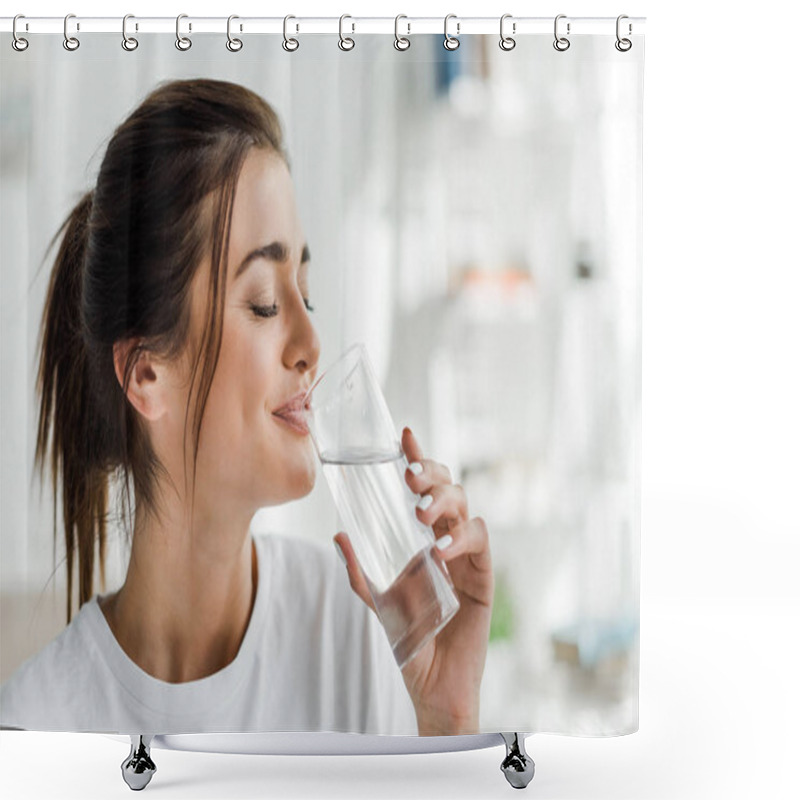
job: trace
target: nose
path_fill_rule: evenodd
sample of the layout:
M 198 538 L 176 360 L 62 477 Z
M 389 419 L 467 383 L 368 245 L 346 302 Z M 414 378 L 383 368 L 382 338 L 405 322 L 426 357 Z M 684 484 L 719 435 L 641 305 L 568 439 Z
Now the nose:
M 302 297 L 298 291 L 292 302 L 292 307 L 290 311 L 291 321 L 289 336 L 285 350 L 284 359 L 286 367 L 291 370 L 298 369 L 303 373 L 311 372 L 311 381 L 316 373 L 320 351 L 320 341 Z

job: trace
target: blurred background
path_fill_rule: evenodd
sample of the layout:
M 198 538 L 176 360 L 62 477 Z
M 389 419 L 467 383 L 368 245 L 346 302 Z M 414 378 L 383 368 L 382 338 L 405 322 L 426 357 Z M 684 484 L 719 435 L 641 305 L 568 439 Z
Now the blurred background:
M 638 724 L 640 331 L 641 53 L 618 54 L 612 36 L 576 37 L 568 53 L 556 53 L 549 37 L 526 37 L 525 47 L 502 53 L 494 36 L 463 36 L 458 51 L 447 53 L 439 36 L 414 36 L 409 52 L 397 53 L 386 36 L 360 36 L 351 53 L 340 53 L 336 36 L 308 36 L 289 58 L 271 37 L 254 37 L 238 55 L 199 37 L 187 53 L 177 53 L 170 36 L 138 60 L 121 50 L 118 36 L 97 34 L 82 40 L 79 60 L 63 50 L 59 36 L 40 41 L 39 57 L 3 62 L 0 203 L 2 508 L 0 538 L 2 607 L 1 680 L 64 627 L 66 578 L 62 539 L 53 542 L 53 491 L 34 480 L 36 338 L 51 262 L 42 262 L 47 242 L 94 177 L 113 129 L 162 78 L 204 76 L 237 81 L 261 93 L 276 109 L 283 122 L 302 222 L 313 256 L 310 273 L 311 300 L 322 347 L 320 370 L 353 341 L 365 341 L 398 429 L 410 425 L 428 457 L 446 464 L 469 498 L 470 516 L 483 516 L 489 530 L 497 586 L 481 703 L 482 730 L 515 729 L 607 735 L 635 730 Z M 252 527 L 318 539 L 329 546 L 340 524 L 322 473 L 310 497 L 256 514 Z M 111 532 L 107 591 L 123 581 L 128 558 L 122 533 Z

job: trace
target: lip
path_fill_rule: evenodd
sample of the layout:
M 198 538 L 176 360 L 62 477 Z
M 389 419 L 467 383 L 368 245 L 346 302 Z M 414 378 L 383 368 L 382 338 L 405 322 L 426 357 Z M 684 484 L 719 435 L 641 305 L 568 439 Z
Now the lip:
M 301 412 L 286 411 L 280 414 L 273 412 L 274 416 L 292 430 L 302 435 L 309 435 L 309 429 Z
M 283 416 L 289 413 L 302 414 L 302 412 L 310 409 L 310 398 L 305 400 L 309 390 L 302 390 L 292 397 L 285 403 L 279 407 L 273 410 L 272 414 Z

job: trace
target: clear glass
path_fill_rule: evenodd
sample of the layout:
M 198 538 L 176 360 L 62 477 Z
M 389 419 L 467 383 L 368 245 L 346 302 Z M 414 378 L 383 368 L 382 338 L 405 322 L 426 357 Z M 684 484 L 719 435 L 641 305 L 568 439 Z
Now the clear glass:
M 390 414 L 364 345 L 358 342 L 345 351 L 317 380 L 305 397 L 307 423 L 323 471 L 370 590 L 380 620 L 386 632 L 396 661 L 401 668 L 452 619 L 459 607 L 450 575 L 435 543 L 434 531 L 415 516 L 418 497 L 409 487 L 404 476 L 408 465 Z

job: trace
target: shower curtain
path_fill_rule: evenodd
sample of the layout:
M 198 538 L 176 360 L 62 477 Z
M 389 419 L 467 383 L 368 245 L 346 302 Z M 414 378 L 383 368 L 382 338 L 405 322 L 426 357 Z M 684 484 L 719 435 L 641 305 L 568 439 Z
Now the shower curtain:
M 442 687 L 428 696 L 395 665 L 379 619 L 356 594 L 331 538 L 344 528 L 321 470 L 301 486 L 298 463 L 313 473 L 310 442 L 252 419 L 248 411 L 301 386 L 313 363 L 321 371 L 352 343 L 364 342 L 397 428 L 409 427 L 439 490 L 468 504 L 465 520 L 483 520 L 482 564 L 491 563 L 490 596 L 479 625 L 448 623 L 434 643 L 470 709 L 469 727 L 444 726 L 443 733 L 517 731 L 608 737 L 638 730 L 641 212 L 643 36 L 621 48 L 612 26 L 595 35 L 518 35 L 513 46 L 498 47 L 498 34 L 463 35 L 451 50 L 442 34 L 411 34 L 409 47 L 394 47 L 392 35 L 356 33 L 348 50 L 337 33 L 292 34 L 300 46 L 283 48 L 281 35 L 249 35 L 233 26 L 243 45 L 227 49 L 225 33 L 176 36 L 139 32 L 136 49 L 122 48 L 120 34 L 72 32 L 80 45 L 70 49 L 61 34 L 32 35 L 24 51 L 2 44 L 0 167 L 0 418 L 2 643 L 0 725 L 12 728 L 168 733 L 303 730 L 422 735 L 423 712 L 441 699 L 451 722 L 457 716 Z M 179 267 L 192 279 L 201 255 L 258 242 L 277 231 L 290 239 L 288 262 L 264 261 L 247 275 L 262 307 L 235 293 L 232 262 L 215 294 L 217 329 L 207 308 L 186 318 L 201 342 L 223 336 L 199 441 L 204 511 L 246 495 L 263 499 L 244 532 L 258 544 L 251 557 L 230 529 L 221 536 L 147 516 L 133 449 L 148 440 L 170 472 L 168 424 L 192 438 L 191 417 L 167 390 L 161 415 L 142 399 L 179 358 L 157 336 L 176 333 L 170 310 L 145 331 L 132 303 L 141 267 L 165 282 Z M 288 164 L 235 160 L 230 239 L 217 241 L 179 215 L 199 208 L 185 186 L 205 186 L 213 200 L 228 173 L 213 150 L 228 128 L 182 128 L 184 107 L 176 100 L 171 123 L 184 132 L 174 151 L 159 153 L 168 119 L 140 127 L 123 160 L 110 161 L 116 134 L 155 91 L 194 83 L 260 97 L 275 114 Z M 40 367 L 47 307 L 68 315 L 52 381 L 64 376 L 90 336 L 97 360 L 77 389 L 62 381 L 52 403 L 66 415 L 96 410 L 83 438 L 107 454 L 91 474 L 108 488 L 103 515 L 106 544 L 75 552 L 69 589 L 63 477 L 35 461 L 42 412 Z M 88 242 L 74 259 L 76 278 L 47 293 L 69 231 L 61 228 L 86 198 Z M 220 615 L 197 620 L 192 608 L 207 608 L 198 586 L 217 590 L 230 554 L 258 569 L 258 582 L 234 570 Z M 142 571 L 164 539 L 194 559 L 184 572 L 135 572 L 135 537 L 142 537 Z M 155 357 L 153 369 L 124 388 L 113 346 L 134 339 Z M 60 669 L 84 697 L 48 697 L 45 710 L 30 691 Z M 221 644 L 179 664 L 186 631 L 213 627 Z M 467 580 L 478 558 L 466 552 L 449 563 L 464 614 L 472 608 Z M 137 692 L 137 716 L 122 699 L 102 721 L 83 708 L 99 696 Z M 153 589 L 143 641 L 121 602 L 146 597 L 141 586 Z M 183 690 L 203 712 L 146 717 Z M 151 294 L 141 309 L 196 296 L 191 282 Z M 298 693 L 308 715 L 292 718 L 272 694 L 279 685 Z M 182 485 L 164 482 L 156 493 L 171 510 Z M 234 703 L 266 709 L 232 718 L 214 710 Z M 100 435 L 114 423 L 121 438 L 116 450 Z M 202 231 L 197 252 L 175 240 Z M 271 355 L 248 363 L 246 341 Z M 180 160 L 190 147 L 195 148 L 193 172 Z M 238 691 L 249 686 L 246 698 L 207 694 Z M 274 318 L 256 310 L 278 300 Z M 216 681 L 235 672 L 242 683 Z M 108 221 L 114 240 L 100 240 Z M 78 574 L 92 562 L 91 581 Z M 153 157 L 149 172 L 136 160 Z

